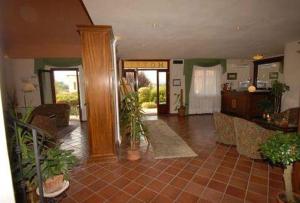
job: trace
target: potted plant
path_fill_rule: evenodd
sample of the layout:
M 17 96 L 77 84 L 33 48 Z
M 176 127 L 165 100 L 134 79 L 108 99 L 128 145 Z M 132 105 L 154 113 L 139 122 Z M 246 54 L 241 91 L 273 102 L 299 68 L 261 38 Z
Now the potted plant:
M 284 83 L 279 82 L 279 81 L 276 80 L 272 82 L 271 93 L 274 97 L 274 113 L 280 113 L 281 103 L 282 95 L 287 91 L 289 91 L 289 86 Z
M 42 154 L 45 158 L 42 160 L 41 169 L 43 179 L 43 183 L 44 191 L 47 193 L 52 193 L 59 190 L 63 187 L 63 182 L 65 179 L 69 179 L 69 172 L 72 167 L 76 164 L 77 160 L 75 156 L 73 155 L 71 150 L 62 150 L 58 148 L 60 147 L 53 147 L 55 148 L 50 148 L 42 153 Z
M 292 177 L 293 163 L 300 160 L 300 135 L 296 133 L 285 133 L 279 132 L 279 133 L 269 138 L 266 142 L 261 145 L 261 150 L 262 156 L 268 160 L 273 164 L 279 165 L 284 168 L 284 172 L 283 177 L 285 185 L 285 193 L 279 194 L 277 198 L 279 202 L 286 202 L 290 203 L 299 202 L 300 200 L 299 196 L 298 196 L 293 193 L 292 182 Z
M 126 95 L 125 96 L 123 100 L 122 117 L 123 129 L 124 127 L 127 131 L 129 136 L 130 143 L 130 147 L 127 151 L 127 159 L 130 160 L 136 160 L 140 159 L 141 155 L 140 156 L 139 145 L 141 136 L 145 136 L 145 128 L 142 121 L 143 113 L 141 106 L 138 99 L 138 93 L 136 92 L 131 92 Z
M 177 93 L 173 94 L 176 96 L 176 100 L 175 105 L 176 103 L 175 112 L 176 110 L 178 111 L 178 115 L 181 117 L 184 117 L 185 115 L 186 108 L 185 107 L 183 104 L 183 89 L 181 89 L 179 94 L 175 94 Z
M 263 112 L 263 115 L 262 115 L 265 120 L 267 118 L 267 114 L 268 115 L 274 111 L 273 108 L 273 102 L 269 99 L 265 99 L 261 100 L 258 104 L 258 108 Z

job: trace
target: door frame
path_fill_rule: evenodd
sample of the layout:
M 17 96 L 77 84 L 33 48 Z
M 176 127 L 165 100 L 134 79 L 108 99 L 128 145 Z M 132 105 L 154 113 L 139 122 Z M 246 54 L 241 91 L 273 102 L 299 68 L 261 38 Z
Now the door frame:
M 141 71 L 143 70 L 147 71 L 152 70 L 156 70 L 157 76 L 157 114 L 169 114 L 170 110 L 170 83 L 169 85 L 170 79 L 170 60 L 168 59 L 148 59 L 150 60 L 144 59 L 123 59 L 122 62 L 122 77 L 124 77 L 126 76 L 126 72 L 134 72 L 135 82 L 134 87 L 136 92 L 137 90 L 137 78 L 139 69 L 138 68 L 132 69 L 124 69 L 124 61 L 162 61 L 167 62 L 167 69 L 152 68 L 144 69 L 140 69 Z M 159 72 L 166 72 L 166 94 L 167 100 L 165 110 L 161 111 L 159 109 L 159 89 L 158 84 L 159 86 L 158 79 L 159 79 L 158 76 Z
M 50 72 L 50 77 L 52 97 L 53 103 L 56 104 L 56 97 L 55 84 L 54 71 L 76 71 L 76 75 L 77 89 L 78 96 L 79 112 L 79 120 L 82 121 L 82 110 L 80 98 L 79 77 L 79 68 L 52 68 L 48 70 L 39 70 L 39 81 L 42 87 L 43 83 L 41 75 L 42 72 Z M 41 89 L 40 87 L 41 103 L 44 104 L 44 94 L 42 88 Z

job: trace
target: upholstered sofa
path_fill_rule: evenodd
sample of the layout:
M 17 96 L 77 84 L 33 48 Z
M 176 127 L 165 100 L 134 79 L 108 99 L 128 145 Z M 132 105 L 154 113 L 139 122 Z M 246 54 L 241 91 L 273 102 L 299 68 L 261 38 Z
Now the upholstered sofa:
M 255 159 L 262 159 L 259 149 L 261 144 L 265 142 L 268 138 L 276 133 L 275 131 L 272 131 L 264 128 L 260 126 L 253 122 L 244 119 L 233 117 L 234 122 L 234 126 L 236 138 L 236 142 L 237 150 L 239 154 Z
M 69 125 L 70 110 L 70 106 L 67 104 L 45 104 L 37 107 L 33 110 L 30 116 L 29 122 L 33 125 L 34 125 L 50 134 L 53 139 L 56 139 L 57 133 L 60 128 L 64 127 Z
M 229 145 L 235 145 L 236 143 L 236 139 L 235 134 L 233 117 L 222 113 L 215 112 L 213 115 L 214 122 L 216 131 L 215 130 L 215 134 L 217 141 L 217 142 Z

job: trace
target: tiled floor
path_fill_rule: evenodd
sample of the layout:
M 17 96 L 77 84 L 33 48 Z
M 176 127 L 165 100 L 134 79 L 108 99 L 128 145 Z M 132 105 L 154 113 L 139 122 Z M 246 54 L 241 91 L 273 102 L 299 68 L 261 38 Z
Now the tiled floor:
M 227 146 L 215 143 L 213 134 L 214 130 L 211 116 L 190 116 L 180 120 L 177 116 L 162 117 L 174 131 L 180 135 L 199 156 L 195 158 L 186 158 L 157 160 L 153 159 L 152 147 L 142 146 L 143 157 L 140 161 L 130 162 L 123 158 L 125 150 L 120 149 L 120 160 L 116 163 L 103 163 L 85 164 L 74 169 L 72 175 L 70 182 L 70 187 L 67 192 L 68 196 L 61 202 L 160 202 L 164 203 L 173 202 L 228 202 L 232 203 L 237 202 L 275 202 L 275 195 L 283 189 L 282 172 L 281 168 L 272 168 L 261 161 L 254 161 L 250 159 L 239 155 L 234 147 Z M 83 129 L 77 129 L 71 134 L 77 134 L 68 138 L 70 144 L 78 150 L 80 147 L 76 142 L 84 144 L 86 143 L 85 133 L 81 137 L 77 133 L 83 132 Z M 85 154 L 85 152 L 76 152 L 79 154 Z

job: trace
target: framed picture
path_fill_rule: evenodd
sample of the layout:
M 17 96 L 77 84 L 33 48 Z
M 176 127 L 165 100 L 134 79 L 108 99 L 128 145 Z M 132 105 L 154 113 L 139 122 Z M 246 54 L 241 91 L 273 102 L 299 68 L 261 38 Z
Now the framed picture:
M 269 79 L 278 79 L 279 75 L 278 72 L 270 72 L 269 75 Z
M 181 86 L 181 80 L 179 79 L 173 79 L 173 86 Z
M 227 80 L 237 80 L 237 73 L 227 73 Z

